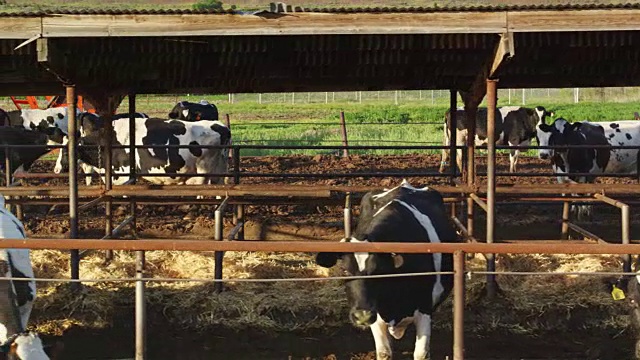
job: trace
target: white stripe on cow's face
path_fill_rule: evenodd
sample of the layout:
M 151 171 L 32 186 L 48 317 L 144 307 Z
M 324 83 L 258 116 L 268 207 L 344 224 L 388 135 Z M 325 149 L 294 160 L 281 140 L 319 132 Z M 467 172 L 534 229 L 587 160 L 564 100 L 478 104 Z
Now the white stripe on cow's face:
M 354 255 L 358 268 L 359 271 L 362 272 L 366 269 L 366 262 L 369 257 L 370 254 L 367 252 L 355 252 Z M 360 240 L 354 237 L 350 237 L 350 242 L 360 243 L 364 243 L 368 241 L 365 240 Z
M 182 112 L 185 118 L 187 118 L 189 114 L 189 110 L 182 110 Z
M 413 214 L 415 218 L 423 227 L 427 232 L 430 243 L 439 243 L 441 242 L 434 226 L 430 218 L 421 212 L 413 206 L 406 203 L 400 200 L 395 200 L 409 210 Z M 441 275 L 437 274 L 436 279 L 432 293 L 432 304 L 436 304 L 443 293 L 444 289 L 441 279 Z M 434 269 L 435 272 L 440 272 L 442 267 L 442 253 L 433 253 Z

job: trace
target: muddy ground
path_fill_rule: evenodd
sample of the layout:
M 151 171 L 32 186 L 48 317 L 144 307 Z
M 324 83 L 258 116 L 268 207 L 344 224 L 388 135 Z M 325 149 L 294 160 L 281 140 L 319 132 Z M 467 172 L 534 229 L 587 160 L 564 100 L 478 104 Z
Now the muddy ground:
M 374 359 L 372 340 L 369 333 L 353 329 L 345 322 L 342 326 L 304 332 L 273 332 L 250 327 L 235 333 L 223 327 L 198 334 L 178 328 L 167 328 L 167 324 L 160 321 L 149 327 L 149 359 Z M 597 334 L 583 331 L 577 323 L 573 332 L 547 333 L 542 337 L 503 332 L 475 332 L 467 335 L 466 349 L 468 358 L 475 359 L 627 359 L 631 341 L 628 332 Z M 330 155 L 280 157 L 242 157 L 241 173 L 294 174 L 309 173 L 326 175 L 333 173 L 348 174 L 372 172 L 388 173 L 403 172 L 414 186 L 421 186 L 449 183 L 445 177 L 410 176 L 417 173 L 436 172 L 441 158 L 435 155 L 379 156 L 355 156 L 345 159 Z M 247 208 L 246 238 L 270 240 L 338 240 L 343 234 L 341 208 L 309 204 L 296 206 L 252 206 Z M 133 346 L 132 323 L 128 319 L 107 329 L 92 329 L 86 326 L 69 326 L 64 333 L 46 340 L 63 339 L 66 348 L 64 359 L 103 359 L 131 357 Z M 497 210 L 496 239 L 559 239 L 561 205 L 498 205 Z M 213 238 L 213 218 L 211 212 L 204 210 L 196 220 L 183 220 L 188 210 L 186 206 L 139 206 L 137 228 L 140 238 Z M 24 222 L 31 237 L 62 237 L 68 234 L 67 208 L 63 205 L 51 210 L 49 206 L 26 206 Z M 337 176 L 331 178 L 261 177 L 243 177 L 240 183 L 354 185 L 396 186 L 400 180 L 389 176 L 348 178 Z M 619 211 L 610 206 L 596 204 L 594 220 L 583 225 L 589 230 L 609 241 L 620 242 Z M 98 206 L 82 212 L 80 218 L 80 237 L 101 238 L 104 231 L 104 207 Z M 451 331 L 434 332 L 433 359 L 443 359 L 451 354 Z M 535 173 L 552 172 L 547 162 L 533 158 L 521 157 L 519 171 Z M 555 183 L 555 178 L 531 177 L 500 177 L 499 183 Z M 398 344 L 404 358 L 410 359 L 413 342 L 411 332 Z M 65 180 L 27 180 L 26 185 L 48 186 L 66 184 Z M 640 227 L 640 214 L 632 211 L 631 238 L 636 238 Z M 54 163 L 42 161 L 35 164 L 31 172 L 51 172 Z M 478 209 L 477 236 L 482 239 L 484 231 L 484 217 Z M 508 156 L 499 156 L 497 172 L 507 172 Z M 599 179 L 604 183 L 636 182 L 634 179 Z M 225 224 L 225 235 L 232 226 L 229 216 Z M 484 161 L 480 157 L 478 171 L 484 172 Z

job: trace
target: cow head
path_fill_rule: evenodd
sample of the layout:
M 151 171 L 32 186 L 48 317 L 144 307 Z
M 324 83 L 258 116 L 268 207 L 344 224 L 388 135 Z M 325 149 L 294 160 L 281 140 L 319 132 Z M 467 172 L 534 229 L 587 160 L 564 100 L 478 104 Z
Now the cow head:
M 359 252 L 361 253 L 319 253 L 316 257 L 316 264 L 325 267 L 332 267 L 337 263 L 338 259 L 342 259 L 350 276 L 359 276 L 393 274 L 403 265 L 404 259 L 402 255 L 398 254 Z M 371 279 L 354 279 L 346 281 L 347 298 L 350 305 L 349 318 L 352 324 L 361 328 L 365 328 L 376 322 L 377 306 L 377 299 L 385 295 L 385 284 L 390 280 L 383 278 L 375 278 Z M 341 242 L 367 242 L 369 239 L 358 239 L 354 237 L 341 239 Z
M 349 315 L 350 320 L 355 326 L 363 328 L 373 324 L 376 320 L 378 307 L 377 300 L 389 296 L 389 283 L 398 280 L 391 278 L 370 278 L 368 279 L 351 279 L 346 282 L 347 297 L 351 307 Z M 318 253 L 316 257 L 316 263 L 323 267 L 333 267 L 339 259 L 342 259 L 348 273 L 353 276 L 381 275 L 399 273 L 404 264 L 404 257 L 400 254 L 378 253 L 359 252 L 355 253 Z M 387 240 L 392 237 L 389 232 L 394 230 L 385 222 L 391 219 L 386 219 L 382 216 L 376 216 L 384 207 L 376 209 L 375 196 L 371 191 L 362 198 L 360 206 L 360 214 L 354 236 L 342 239 L 341 242 L 363 242 Z
M 556 114 L 552 111 L 547 111 L 544 107 L 540 106 L 538 106 L 534 108 L 534 110 L 536 114 L 538 122 L 537 121 L 538 125 L 541 124 L 546 124 L 546 117 L 554 117 L 555 115 Z
M 550 125 L 544 124 L 545 123 L 539 124 L 536 128 L 536 137 L 539 146 L 557 146 L 566 145 L 566 141 L 564 135 L 566 128 L 572 126 L 563 118 L 559 118 Z M 553 158 L 556 153 L 563 150 L 549 149 L 539 149 L 538 154 L 540 159 L 546 159 Z
M 193 109 L 189 106 L 188 102 L 181 101 L 175 105 L 173 109 L 169 112 L 168 117 L 171 119 L 190 121 L 198 121 L 202 119 L 202 113 L 199 111 Z

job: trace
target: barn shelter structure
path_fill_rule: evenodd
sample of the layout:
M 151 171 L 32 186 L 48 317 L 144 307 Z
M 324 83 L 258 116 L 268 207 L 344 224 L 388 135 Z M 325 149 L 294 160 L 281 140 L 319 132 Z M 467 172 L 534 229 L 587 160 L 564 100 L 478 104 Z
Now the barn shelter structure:
M 468 118 L 470 140 L 465 148 L 466 166 L 462 175 L 450 169 L 451 185 L 437 187 L 452 205 L 452 218 L 469 242 L 479 241 L 474 231 L 476 209 L 486 211 L 486 243 L 494 243 L 495 208 L 497 199 L 546 200 L 564 203 L 563 224 L 559 238 L 566 241 L 570 229 L 586 235 L 590 233 L 569 221 L 569 204 L 575 200 L 604 202 L 621 209 L 621 244 L 630 244 L 628 205 L 613 198 L 639 194 L 640 185 L 605 185 L 587 185 L 582 184 L 501 186 L 496 183 L 494 117 L 497 88 L 640 86 L 640 4 L 614 5 L 582 5 L 353 9 L 302 9 L 279 3 L 267 10 L 248 13 L 232 11 L 50 11 L 0 14 L 0 95 L 66 95 L 71 108 L 78 93 L 89 99 L 101 115 L 109 117 L 128 94 L 130 114 L 136 111 L 135 95 L 189 92 L 218 93 L 239 93 L 445 89 L 451 90 L 451 109 L 457 108 L 457 94 L 461 95 Z M 370 189 L 365 187 L 326 186 L 322 187 L 242 185 L 239 168 L 242 146 L 233 145 L 233 184 L 214 186 L 146 186 L 133 183 L 113 188 L 108 165 L 105 185 L 78 188 L 74 112 L 69 113 L 69 188 L 1 187 L 0 192 L 25 205 L 28 196 L 60 196 L 69 198 L 72 240 L 78 237 L 79 198 L 92 198 L 84 206 L 107 203 L 106 239 L 135 221 L 135 202 L 148 198 L 206 195 L 223 197 L 216 211 L 216 239 L 222 240 L 221 216 L 227 204 L 236 204 L 236 238 L 241 239 L 245 204 L 290 203 L 312 199 L 345 205 L 345 232 L 350 232 L 350 201 Z M 485 97 L 488 109 L 487 184 L 480 184 L 476 170 L 475 113 Z M 136 359 L 144 359 L 144 281 L 137 282 Z M 141 242 L 137 245 L 113 241 L 111 249 L 139 249 L 138 277 L 144 277 L 144 250 L 176 248 L 176 244 L 162 245 Z M 463 359 L 460 290 L 457 282 L 454 359 Z M 131 201 L 131 216 L 114 228 L 111 219 L 111 202 Z M 29 242 L 30 248 L 74 249 L 78 241 L 58 241 L 54 244 Z M 72 278 L 78 278 L 79 251 L 72 251 Z M 487 290 L 491 296 L 496 291 L 493 273 L 488 275 Z M 250 241 L 238 246 L 232 240 L 223 251 L 253 246 Z M 486 253 L 488 272 L 495 271 L 494 255 Z M 451 165 L 456 163 L 456 145 L 450 144 Z M 313 251 L 308 247 L 291 247 L 287 251 Z M 564 193 L 584 194 L 579 198 L 560 197 Z M 105 149 L 105 162 L 110 165 L 111 150 Z M 625 270 L 630 270 L 630 256 L 625 255 Z M 86 241 L 87 246 L 98 246 L 95 241 Z M 463 217 L 457 213 L 466 205 Z

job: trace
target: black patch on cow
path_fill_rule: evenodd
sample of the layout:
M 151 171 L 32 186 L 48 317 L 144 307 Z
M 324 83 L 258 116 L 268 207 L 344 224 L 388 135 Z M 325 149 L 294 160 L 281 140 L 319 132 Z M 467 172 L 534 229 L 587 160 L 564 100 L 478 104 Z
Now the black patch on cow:
M 55 122 L 54 118 L 52 116 L 48 116 L 46 119 L 46 121 L 50 124 L 54 124 Z
M 144 126 L 147 126 L 147 135 L 142 138 L 142 145 L 162 145 L 166 144 L 173 145 L 181 145 L 177 136 L 186 134 L 186 127 L 183 122 L 175 121 L 166 122 L 160 119 L 149 118 L 145 120 Z M 147 172 L 152 168 L 164 168 L 167 173 L 175 173 L 186 164 L 185 160 L 180 156 L 178 148 L 155 148 L 153 156 L 149 149 L 138 149 L 138 154 L 140 157 L 140 162 L 143 172 Z M 175 179 L 175 176 L 170 177 Z
M 613 139 L 611 138 L 615 137 L 615 133 L 610 133 L 608 137 L 610 138 L 608 139 Z
M 34 295 L 32 292 L 28 281 L 12 281 L 14 287 L 16 292 L 16 299 L 19 306 L 23 306 L 28 302 L 34 300 Z M 7 254 L 11 270 L 12 277 L 25 279 L 29 278 L 15 267 L 11 258 L 11 255 L 8 251 Z
M 628 133 L 626 133 L 625 136 L 628 140 L 631 140 L 632 138 L 632 136 Z
M 618 128 L 616 128 L 615 131 L 616 133 L 620 133 L 622 131 Z
M 195 145 L 196 147 L 189 147 L 189 151 L 195 156 L 198 157 L 202 156 L 202 148 L 198 147 L 197 146 L 200 144 L 196 141 L 192 141 L 188 144 L 191 146 Z
M 58 119 L 62 120 L 64 117 L 65 116 L 61 113 L 58 113 L 57 115 Z
M 212 124 L 211 129 L 219 134 L 220 134 L 220 144 L 223 145 L 227 145 L 230 143 L 231 135 L 230 129 L 226 127 L 219 124 Z
M 619 124 L 615 123 L 611 123 L 610 126 L 612 129 L 615 129 L 619 128 Z

